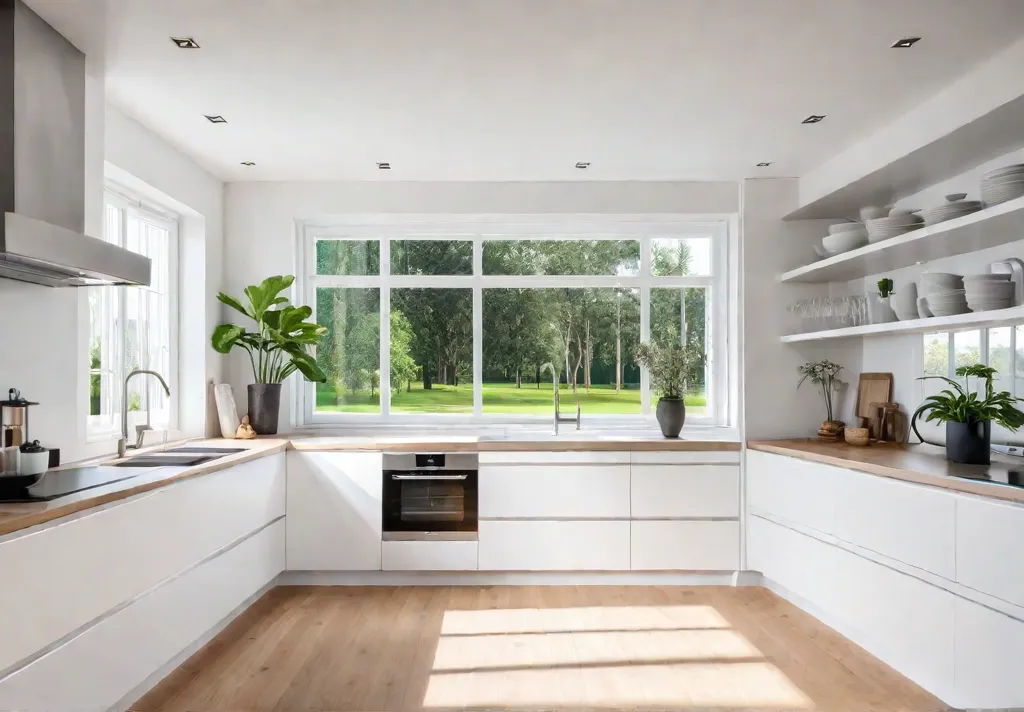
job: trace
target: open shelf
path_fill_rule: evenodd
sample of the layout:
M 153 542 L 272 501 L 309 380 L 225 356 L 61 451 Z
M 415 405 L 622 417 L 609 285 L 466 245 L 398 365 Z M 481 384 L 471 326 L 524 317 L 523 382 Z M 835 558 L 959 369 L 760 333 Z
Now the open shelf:
M 821 283 L 835 281 L 848 281 L 920 263 L 1024 240 L 1024 196 L 968 215 L 864 246 L 854 250 L 836 255 L 784 273 L 780 279 L 784 282 L 800 282 Z
M 924 318 L 880 324 L 875 324 L 788 335 L 781 338 L 782 343 L 795 343 L 850 338 L 977 329 L 1001 326 L 1024 322 L 1024 306 L 1017 306 L 1009 309 L 975 312 L 952 316 Z

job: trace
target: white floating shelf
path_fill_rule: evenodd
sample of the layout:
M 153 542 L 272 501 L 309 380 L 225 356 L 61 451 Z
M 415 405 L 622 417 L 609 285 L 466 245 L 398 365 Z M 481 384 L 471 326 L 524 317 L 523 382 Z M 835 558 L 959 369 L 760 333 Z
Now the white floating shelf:
M 790 335 L 781 337 L 782 343 L 796 343 L 835 339 L 922 333 L 988 328 L 1009 325 L 1024 322 L 1024 305 L 1008 309 L 977 312 L 945 317 L 934 317 L 880 324 L 874 324 Z
M 864 246 L 858 249 L 836 255 L 784 273 L 780 279 L 784 282 L 799 282 L 820 283 L 838 281 L 848 281 L 950 256 L 957 255 L 1024 240 L 1024 196 L 968 215 Z

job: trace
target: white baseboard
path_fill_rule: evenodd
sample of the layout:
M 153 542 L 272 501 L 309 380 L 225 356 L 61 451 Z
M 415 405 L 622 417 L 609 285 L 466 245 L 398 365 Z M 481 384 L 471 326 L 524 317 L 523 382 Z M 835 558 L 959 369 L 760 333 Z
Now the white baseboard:
M 133 704 L 154 688 L 166 677 L 220 633 L 264 595 L 277 586 L 276 580 L 272 580 L 244 601 L 220 621 L 212 628 L 152 674 L 139 685 L 123 697 L 117 704 L 110 708 L 107 712 L 127 712 Z
M 521 586 L 534 585 L 590 585 L 757 586 L 761 584 L 761 574 L 754 572 L 724 572 L 702 573 L 672 572 L 419 572 L 392 572 L 370 571 L 361 572 L 307 571 L 286 571 L 277 578 L 276 585 L 357 586 L 464 586 L 497 585 Z

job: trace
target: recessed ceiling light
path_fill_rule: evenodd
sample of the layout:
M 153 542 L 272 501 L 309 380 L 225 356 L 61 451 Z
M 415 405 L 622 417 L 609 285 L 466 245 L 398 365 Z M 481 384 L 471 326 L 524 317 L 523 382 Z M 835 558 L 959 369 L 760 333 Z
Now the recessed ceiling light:
M 378 169 L 381 170 L 390 170 L 392 165 L 388 162 L 377 162 L 376 164 Z
M 583 169 L 587 169 L 591 165 L 590 162 L 586 162 L 580 161 L 575 164 L 575 168 L 583 170 Z
M 227 120 L 223 116 L 217 115 L 205 115 L 206 119 L 215 124 L 220 124 L 227 123 Z
M 805 124 L 813 124 L 821 122 L 827 115 L 810 115 L 800 123 Z
M 907 38 L 904 38 L 897 41 L 890 47 L 894 48 L 910 48 L 922 39 L 919 37 L 911 37 Z
M 197 42 L 191 37 L 173 37 L 169 38 L 181 49 L 196 49 L 200 48 Z
M 767 167 L 773 164 L 771 163 L 773 162 L 760 162 L 756 164 L 756 167 Z
M 248 167 L 252 167 L 256 165 L 255 162 L 249 161 L 245 161 L 241 162 L 241 165 Z

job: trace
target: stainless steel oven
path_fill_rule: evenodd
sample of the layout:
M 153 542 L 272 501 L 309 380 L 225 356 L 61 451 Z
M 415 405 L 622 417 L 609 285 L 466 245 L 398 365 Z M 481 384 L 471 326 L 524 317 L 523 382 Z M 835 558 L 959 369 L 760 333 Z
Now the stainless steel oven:
M 477 539 L 478 485 L 478 455 L 474 453 L 383 453 L 383 536 L 385 540 L 434 539 Z

